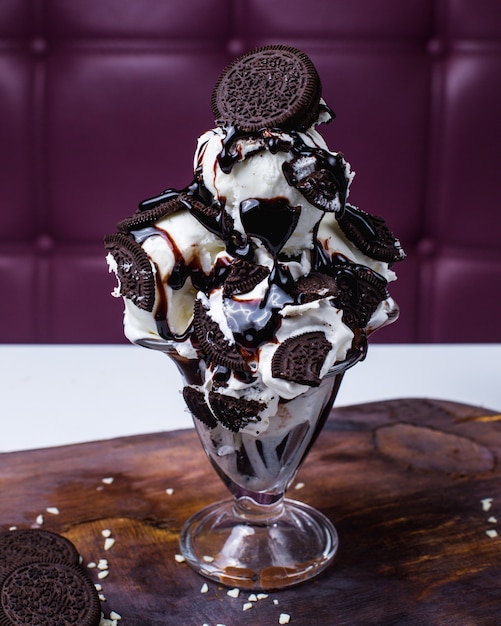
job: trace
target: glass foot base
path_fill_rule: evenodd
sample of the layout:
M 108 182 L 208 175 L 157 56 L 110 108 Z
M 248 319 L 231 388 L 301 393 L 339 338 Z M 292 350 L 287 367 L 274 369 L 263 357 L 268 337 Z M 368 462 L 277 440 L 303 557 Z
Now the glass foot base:
M 229 500 L 217 503 L 203 509 L 187 520 L 182 529 L 180 539 L 181 551 L 187 562 L 199 573 L 226 586 L 244 589 L 269 591 L 289 587 L 308 580 L 316 576 L 332 562 L 338 546 L 338 538 L 334 526 L 324 515 L 312 507 L 296 501 L 285 499 L 277 506 L 271 507 L 268 515 L 263 510 L 263 505 L 259 506 L 259 514 L 250 507 L 242 506 L 240 501 Z

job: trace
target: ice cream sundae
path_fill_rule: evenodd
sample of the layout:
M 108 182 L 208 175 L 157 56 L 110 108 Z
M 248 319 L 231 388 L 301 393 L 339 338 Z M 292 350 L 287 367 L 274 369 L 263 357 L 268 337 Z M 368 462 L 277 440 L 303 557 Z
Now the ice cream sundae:
M 297 468 L 331 406 L 342 372 L 366 355 L 366 336 L 398 317 L 398 309 L 388 292 L 388 284 L 396 278 L 391 266 L 405 256 L 399 242 L 385 225 L 384 220 L 348 203 L 353 171 L 342 153 L 330 150 L 316 128 L 333 120 L 334 114 L 322 98 L 320 79 L 312 62 L 304 53 L 290 46 L 275 45 L 259 48 L 241 56 L 222 71 L 211 96 L 215 127 L 200 136 L 194 155 L 194 179 L 183 189 L 168 189 L 140 203 L 136 213 L 118 223 L 116 233 L 106 236 L 107 261 L 119 281 L 114 294 L 125 299 L 124 327 L 127 338 L 134 343 L 166 352 L 179 366 L 185 382 L 183 395 L 211 461 L 235 496 L 269 504 L 282 496 L 292 475 L 288 467 Z

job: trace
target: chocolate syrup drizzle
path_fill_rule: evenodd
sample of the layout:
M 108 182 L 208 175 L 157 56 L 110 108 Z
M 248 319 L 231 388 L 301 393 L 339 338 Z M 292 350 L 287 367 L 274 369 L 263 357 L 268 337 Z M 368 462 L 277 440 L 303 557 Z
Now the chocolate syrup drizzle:
M 225 312 L 228 324 L 244 356 L 252 361 L 260 345 L 273 339 L 281 322 L 279 313 L 285 304 L 300 304 L 299 297 L 294 288 L 294 281 L 285 263 L 290 260 L 282 256 L 281 251 L 296 227 L 300 217 L 301 207 L 291 207 L 283 196 L 269 199 L 249 198 L 241 202 L 240 215 L 245 234 L 237 231 L 225 209 L 225 201 L 214 197 L 203 184 L 201 167 L 198 167 L 191 185 L 182 190 L 168 189 L 161 194 L 140 203 L 137 211 L 146 211 L 174 198 L 179 198 L 194 217 L 209 231 L 224 241 L 227 252 L 233 257 L 255 262 L 255 239 L 259 239 L 272 256 L 274 261 L 264 297 L 254 300 L 243 300 L 225 295 Z M 297 159 L 314 157 L 316 169 L 325 169 L 334 180 L 341 208 L 335 217 L 339 218 L 344 214 L 348 182 L 345 163 L 341 154 L 333 154 L 321 148 L 307 145 L 299 132 L 264 129 L 256 133 L 245 132 L 236 127 L 225 127 L 225 135 L 217 162 L 224 173 L 229 174 L 237 162 L 243 159 L 238 143 L 242 139 L 255 139 L 256 151 L 267 150 L 273 153 L 288 151 Z M 223 284 L 230 270 L 229 261 L 220 261 L 208 277 L 197 264 L 186 264 L 180 250 L 166 232 L 153 227 L 132 233 L 138 240 L 154 233 L 166 237 L 175 258 L 174 268 L 167 283 L 174 290 L 181 289 L 189 277 L 195 289 L 208 295 Z M 333 258 L 318 242 L 318 223 L 313 235 L 311 256 L 312 270 L 336 277 L 341 266 L 345 268 L 350 264 L 342 257 Z M 159 335 L 167 340 L 182 341 L 192 334 L 191 326 L 182 336 L 174 334 L 167 325 L 167 305 L 164 288 L 159 284 L 160 299 L 156 309 L 156 322 Z M 371 238 L 375 236 L 370 224 L 362 215 L 356 215 L 360 228 Z M 230 374 L 226 368 L 219 366 L 215 374 L 216 384 L 224 385 Z M 288 185 L 295 186 L 297 182 L 289 169 L 283 168 Z M 200 203 L 206 210 L 200 211 Z M 157 271 L 157 281 L 161 280 Z

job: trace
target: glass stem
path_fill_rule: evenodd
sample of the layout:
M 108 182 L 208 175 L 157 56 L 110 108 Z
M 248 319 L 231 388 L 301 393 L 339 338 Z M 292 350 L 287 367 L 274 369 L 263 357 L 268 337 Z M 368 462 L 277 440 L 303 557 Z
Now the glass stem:
M 259 524 L 259 523 L 268 524 L 275 519 L 281 517 L 284 511 L 284 494 L 276 497 L 275 501 L 268 503 L 264 503 L 258 502 L 259 498 L 255 499 L 250 495 L 246 495 L 241 497 L 235 497 L 234 502 L 234 514 L 244 522 Z

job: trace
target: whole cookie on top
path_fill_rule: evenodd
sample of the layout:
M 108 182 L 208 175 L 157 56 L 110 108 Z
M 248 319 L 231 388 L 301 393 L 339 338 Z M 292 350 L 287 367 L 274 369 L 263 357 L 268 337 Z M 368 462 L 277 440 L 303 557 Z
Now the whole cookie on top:
M 254 132 L 264 128 L 279 128 L 285 130 L 305 130 L 317 119 L 321 93 L 321 83 L 315 67 L 306 54 L 294 47 L 283 45 L 271 45 L 258 48 L 241 56 L 228 65 L 219 77 L 212 94 L 212 109 L 218 124 L 233 125 L 245 131 Z

